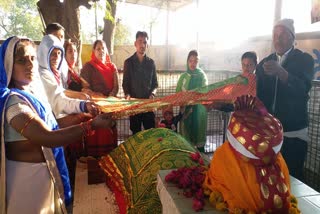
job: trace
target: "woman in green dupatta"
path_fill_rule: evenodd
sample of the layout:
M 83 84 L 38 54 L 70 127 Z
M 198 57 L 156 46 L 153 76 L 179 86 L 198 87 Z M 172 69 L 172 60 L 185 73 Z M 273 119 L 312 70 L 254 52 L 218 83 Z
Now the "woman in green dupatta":
M 179 133 L 194 146 L 198 148 L 202 153 L 204 150 L 204 146 L 206 142 L 207 116 L 207 111 L 204 106 L 199 104 L 200 105 L 184 106 L 180 110 L 183 114 L 183 118 L 181 119 L 179 129 Z M 199 58 L 197 50 L 191 50 L 188 55 L 187 62 L 187 71 L 181 75 L 178 81 L 177 85 L 176 92 L 191 90 L 199 87 L 206 86 L 208 82 L 206 75 L 203 70 L 199 68 L 198 64 Z

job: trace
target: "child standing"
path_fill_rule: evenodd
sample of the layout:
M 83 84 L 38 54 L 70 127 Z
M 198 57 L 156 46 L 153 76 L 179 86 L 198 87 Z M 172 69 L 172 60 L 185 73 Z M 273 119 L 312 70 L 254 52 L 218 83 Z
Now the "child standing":
M 177 127 L 178 123 L 181 119 L 183 115 L 182 115 L 181 111 L 177 116 L 173 116 L 173 108 L 171 107 L 167 107 L 169 108 L 163 109 L 163 118 L 164 118 L 159 124 L 158 122 L 158 127 L 161 127 L 170 129 L 176 132 L 177 132 Z

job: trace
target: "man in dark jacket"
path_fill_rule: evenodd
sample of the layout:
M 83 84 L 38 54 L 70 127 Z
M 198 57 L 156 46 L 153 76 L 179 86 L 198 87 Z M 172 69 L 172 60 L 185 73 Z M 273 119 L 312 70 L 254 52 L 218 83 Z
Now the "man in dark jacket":
M 146 51 L 148 44 L 148 36 L 146 32 L 142 31 L 138 31 L 136 34 L 136 39 L 135 43 L 136 51 L 132 56 L 125 60 L 124 67 L 123 81 L 122 85 L 126 99 L 134 98 L 151 99 L 155 97 L 158 84 L 155 65 L 154 61 L 150 58 L 146 56 Z M 132 116 L 130 116 L 130 128 L 133 134 L 134 134 L 142 130 L 141 124 L 146 129 L 155 128 L 155 116 L 154 112 L 146 112 L 148 113 L 143 113 Z
M 291 175 L 299 179 L 303 179 L 303 172 L 304 162 L 307 152 L 307 143 L 308 137 L 307 133 L 308 121 L 307 103 L 309 98 L 308 93 L 311 87 L 311 83 L 313 76 L 314 60 L 310 55 L 294 48 L 295 33 L 292 19 L 282 19 L 276 23 L 273 29 L 273 43 L 275 52 L 264 59 L 259 63 L 256 70 L 257 80 L 257 95 L 267 107 L 268 111 L 280 120 L 283 126 L 284 132 L 284 140 L 281 152 L 288 166 Z

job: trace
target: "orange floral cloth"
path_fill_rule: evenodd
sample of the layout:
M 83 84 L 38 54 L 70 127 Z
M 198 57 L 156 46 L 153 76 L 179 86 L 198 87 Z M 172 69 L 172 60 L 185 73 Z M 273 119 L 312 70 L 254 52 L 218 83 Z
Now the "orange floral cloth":
M 242 209 L 247 212 L 251 211 L 258 213 L 263 209 L 263 201 L 261 198 L 260 187 L 256 177 L 256 169 L 254 165 L 246 160 L 237 158 L 232 150 L 230 143 L 227 141 L 221 146 L 215 152 L 205 179 L 204 186 L 212 191 L 217 191 L 221 193 L 228 207 L 230 213 L 235 213 L 235 210 Z M 281 154 L 279 152 L 276 157 L 276 164 L 278 165 L 284 176 L 285 183 L 290 193 L 290 184 L 289 173 L 285 162 Z
M 249 95 L 256 96 L 256 80 L 254 74 L 247 74 L 245 75 L 239 75 L 213 84 L 188 91 L 183 91 L 163 97 L 152 99 L 135 99 L 127 100 L 111 97 L 103 99 L 99 98 L 94 98 L 92 101 L 99 105 L 102 112 L 111 113 L 115 119 L 155 110 L 156 109 L 163 109 L 169 106 L 179 106 L 201 104 L 210 104 L 217 101 L 222 102 L 231 103 L 236 100 L 236 98 L 242 95 Z

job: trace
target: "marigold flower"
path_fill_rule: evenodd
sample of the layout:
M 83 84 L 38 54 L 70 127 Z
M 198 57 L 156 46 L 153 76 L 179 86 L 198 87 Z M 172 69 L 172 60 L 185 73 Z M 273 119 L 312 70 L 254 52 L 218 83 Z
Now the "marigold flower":
M 218 202 L 215 207 L 217 210 L 221 211 L 225 211 L 227 208 L 227 206 L 225 202 Z
M 296 196 L 290 195 L 290 202 L 294 204 L 297 204 L 298 202 L 296 198 L 294 197 Z
M 211 192 L 212 191 L 208 188 L 204 187 L 203 189 L 204 193 L 204 195 L 209 196 L 210 196 Z
M 239 208 L 234 208 L 233 213 L 236 214 L 244 214 L 245 212 L 243 209 Z
M 301 212 L 298 208 L 294 207 L 290 207 L 289 210 L 289 212 L 287 213 L 292 214 L 300 214 Z
M 209 200 L 210 204 L 215 207 L 217 203 L 221 202 L 225 202 L 224 201 L 223 197 L 221 193 L 217 191 L 212 191 L 210 195 Z

